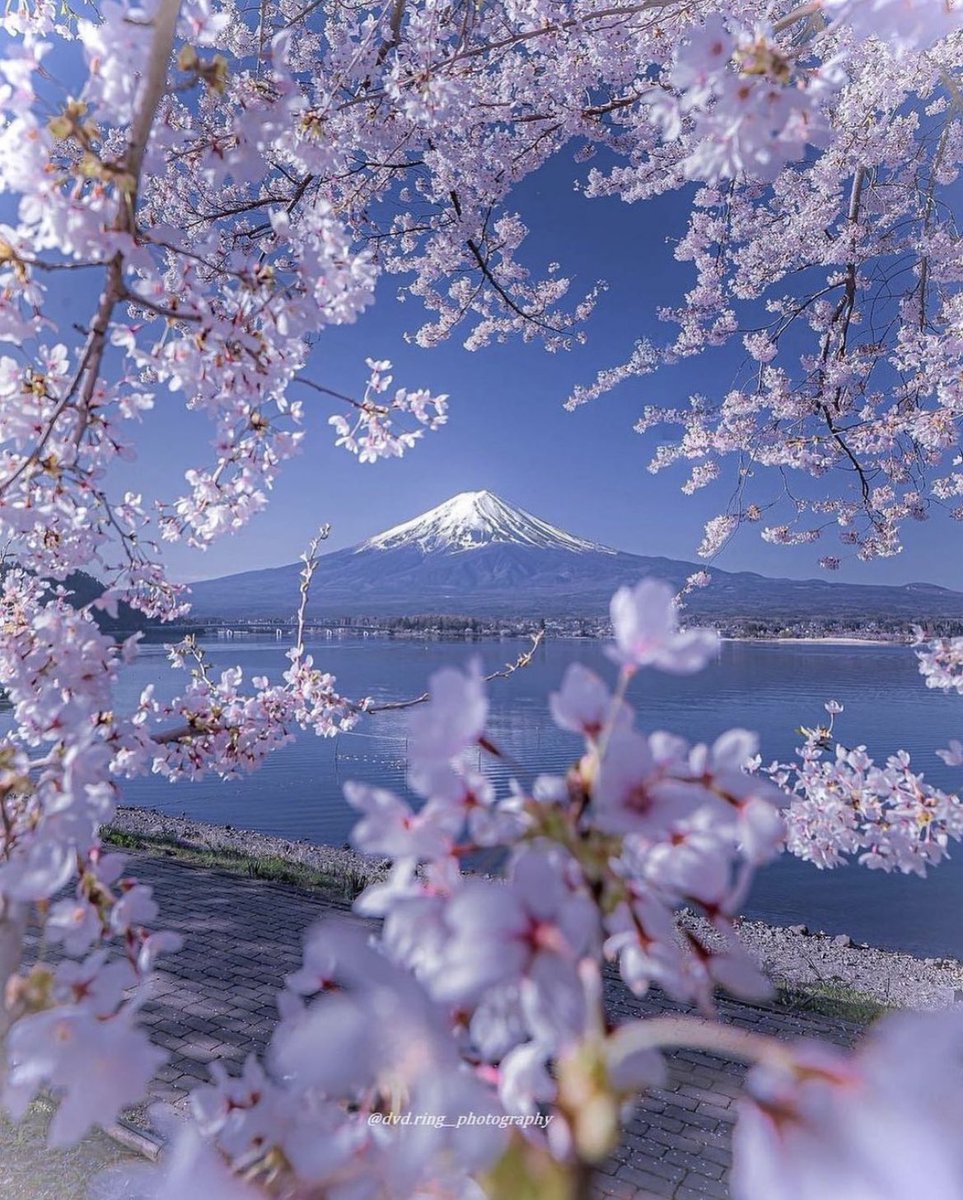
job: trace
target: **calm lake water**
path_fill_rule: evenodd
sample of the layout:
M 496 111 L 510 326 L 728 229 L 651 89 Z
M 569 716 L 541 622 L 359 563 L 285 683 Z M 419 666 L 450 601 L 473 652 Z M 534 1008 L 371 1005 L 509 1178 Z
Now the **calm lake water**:
M 935 785 L 958 787 L 961 773 L 946 767 L 933 752 L 963 731 L 963 701 L 924 688 L 912 651 L 905 647 L 725 642 L 719 661 L 697 676 L 677 678 L 644 671 L 634 680 L 631 695 L 643 729 L 663 728 L 704 741 L 735 725 L 759 732 L 764 761 L 792 754 L 798 725 L 819 722 L 826 699 L 835 698 L 846 705 L 836 727 L 844 743 L 865 742 L 871 753 L 882 757 L 902 746 Z M 157 776 L 126 783 L 125 802 L 318 843 L 344 844 L 353 818 L 340 793 L 345 780 L 355 778 L 402 788 L 405 766 L 405 717 L 399 713 L 370 718 L 354 733 L 327 740 L 302 734 L 296 743 L 271 757 L 257 773 L 241 781 L 202 780 L 192 784 L 171 784 Z M 963 957 L 963 848 L 934 872 L 927 881 L 882 875 L 855 866 L 823 872 L 787 856 L 760 874 L 747 907 L 748 914 L 782 924 L 801 923 L 881 946 Z M 578 754 L 579 740 L 554 728 L 547 712 L 546 694 L 557 686 L 569 662 L 580 661 L 611 677 L 611 668 L 598 641 L 560 640 L 544 643 L 530 667 L 491 685 L 491 733 L 495 741 L 532 772 L 562 770 Z M 353 697 L 408 698 L 424 691 L 430 673 L 446 663 L 460 664 L 477 653 L 489 672 L 512 660 L 528 644 L 509 640 L 480 642 L 392 640 L 372 637 L 327 639 L 310 646 L 318 665 L 336 674 L 342 692 Z M 277 679 L 286 664 L 283 641 L 211 640 L 204 645 L 217 671 L 238 663 L 248 676 L 262 674 Z M 159 695 L 173 695 L 175 675 L 166 668 L 162 646 L 147 646 L 124 682 L 128 700 L 153 681 Z

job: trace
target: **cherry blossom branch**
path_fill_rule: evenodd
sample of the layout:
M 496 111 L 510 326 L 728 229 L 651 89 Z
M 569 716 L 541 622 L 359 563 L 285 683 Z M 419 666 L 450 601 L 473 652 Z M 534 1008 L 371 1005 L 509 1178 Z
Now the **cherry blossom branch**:
M 165 93 L 181 0 L 161 0 L 151 22 L 152 35 L 146 73 L 143 82 L 123 161 L 125 181 L 121 186 L 116 225 L 118 230 L 134 236 L 137 226 L 136 212 L 144 156 L 160 103 Z M 124 296 L 123 255 L 119 250 L 108 263 L 106 285 L 90 330 L 83 366 L 86 381 L 81 392 L 78 431 L 82 430 L 100 371 L 110 322 L 115 308 Z
M 531 664 L 535 653 L 544 639 L 545 631 L 540 630 L 531 636 L 531 645 L 529 649 L 519 654 L 515 660 L 502 668 L 482 677 L 484 682 L 489 682 L 497 679 L 508 678 L 517 671 L 525 668 Z M 363 703 L 357 706 L 357 711 L 372 714 L 406 709 L 432 702 L 432 695 L 429 690 L 418 696 L 405 700 L 371 704 Z
M 160 304 L 146 297 L 123 288 L 117 298 L 121 301 L 128 301 L 157 315 L 170 320 L 186 321 L 192 323 L 200 322 L 204 319 L 201 314 L 183 310 L 176 307 Z
M 320 384 L 304 376 L 300 375 L 295 377 L 294 382 L 302 384 L 321 394 L 341 401 L 360 411 L 370 411 L 372 406 L 365 402 L 360 401 L 350 396 Z M 389 411 L 383 406 L 373 406 L 383 413 Z
M 794 9 L 783 17 L 774 22 L 773 28 L 776 33 L 783 32 L 803 20 L 823 12 L 824 6 L 823 0 L 811 0 Z
M 161 0 L 152 23 L 151 51 L 137 109 L 123 161 L 124 182 L 121 186 L 115 228 L 132 235 L 136 228 L 135 212 L 143 158 L 159 104 L 164 94 L 181 0 Z M 106 282 L 81 355 L 79 367 L 73 383 L 58 405 L 33 450 L 22 458 L 20 466 L 0 482 L 0 495 L 4 494 L 35 464 L 52 436 L 60 416 L 67 410 L 83 380 L 78 411 L 77 440 L 82 433 L 103 357 L 108 329 L 114 309 L 124 294 L 123 271 L 123 255 L 119 251 L 108 261 Z

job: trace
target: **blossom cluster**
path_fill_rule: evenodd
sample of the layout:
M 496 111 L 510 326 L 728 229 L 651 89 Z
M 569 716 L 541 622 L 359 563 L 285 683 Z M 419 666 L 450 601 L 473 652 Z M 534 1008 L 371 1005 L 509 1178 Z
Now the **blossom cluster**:
M 447 396 L 433 396 L 425 389 L 410 392 L 403 388 L 398 388 L 388 402 L 379 402 L 374 398 L 387 392 L 392 382 L 391 362 L 369 360 L 368 365 L 371 373 L 363 399 L 358 404 L 353 424 L 345 415 L 337 414 L 328 419 L 338 435 L 336 444 L 358 455 L 360 462 L 375 462 L 384 457 L 399 457 L 416 444 L 425 430 L 437 429 L 446 422 Z M 393 421 L 400 412 L 412 415 L 417 423 L 416 428 L 398 433 L 393 432 Z
M 832 700 L 826 707 L 831 719 L 828 725 L 802 729 L 805 740 L 792 764 L 772 763 L 764 773 L 793 796 L 787 811 L 787 849 L 801 858 L 820 867 L 836 867 L 854 858 L 871 869 L 926 875 L 928 869 L 948 857 L 950 842 L 963 840 L 963 807 L 958 796 L 931 785 L 922 774 L 913 770 L 909 753 L 901 750 L 889 756 L 884 764 L 877 764 L 863 745 L 849 748 L 834 739 L 833 720 L 844 708 Z
M 246 691 L 242 671 L 235 667 L 223 671 L 215 678 L 201 649 L 192 637 L 168 651 L 173 667 L 190 665 L 190 682 L 172 702 L 160 703 L 154 697 L 152 684 L 145 689 L 139 700 L 134 720 L 141 724 L 151 722 L 149 737 L 150 769 L 171 779 L 198 779 L 211 770 L 226 779 L 253 772 L 269 754 L 293 741 L 296 729 L 309 730 L 324 738 L 352 728 L 362 707 L 337 693 L 335 677 L 316 668 L 312 657 L 298 644 L 287 653 L 291 665 L 283 673 L 283 683 L 273 685 L 266 676 L 255 676 Z M 113 763 L 116 771 L 132 775 L 146 764 L 127 755 Z
M 923 644 L 924 648 L 917 651 L 920 672 L 928 688 L 950 691 L 963 695 L 963 637 L 942 638 L 927 642 L 923 631 L 917 627 L 917 645 Z
M 924 677 L 927 687 L 963 695 L 963 638 L 938 638 L 927 642 L 923 629 L 915 627 L 916 645 L 924 647 L 917 652 L 920 673 Z M 936 751 L 947 765 L 963 767 L 963 746 L 959 739 L 952 739 L 948 748 Z
M 824 105 L 843 80 L 838 65 L 832 58 L 804 72 L 797 71 L 793 56 L 780 45 L 774 30 L 763 25 L 732 30 L 721 14 L 713 14 L 701 25 L 692 28 L 676 52 L 667 79 L 673 91 L 652 99 L 652 110 L 667 137 L 678 140 L 685 123 L 692 123 L 694 147 L 681 164 L 687 176 L 711 183 L 738 177 L 770 182 L 791 162 L 801 159 L 807 146 L 825 140 Z

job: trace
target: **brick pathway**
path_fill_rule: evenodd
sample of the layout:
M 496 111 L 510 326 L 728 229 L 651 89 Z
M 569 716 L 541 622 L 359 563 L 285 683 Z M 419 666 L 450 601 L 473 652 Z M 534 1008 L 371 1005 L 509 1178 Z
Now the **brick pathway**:
M 153 997 L 142 1014 L 155 1039 L 171 1056 L 153 1084 L 153 1098 L 181 1105 L 196 1082 L 208 1080 L 207 1065 L 216 1059 L 239 1065 L 249 1053 L 263 1051 L 278 1016 L 273 997 L 280 977 L 298 968 L 304 929 L 321 915 L 346 908 L 293 887 L 269 883 L 170 860 L 132 853 L 131 872 L 153 887 L 161 908 L 163 926 L 185 935 L 184 950 L 163 959 Z M 599 1195 L 620 1200 L 701 1200 L 726 1197 L 733 1098 L 738 1094 L 743 1067 L 699 1051 L 681 1050 L 669 1055 L 669 1079 L 664 1090 L 649 1092 L 628 1126 L 622 1146 L 599 1174 Z M 857 1031 L 846 1023 L 774 1009 L 722 1002 L 720 1008 L 725 1021 L 786 1037 L 809 1035 L 849 1042 Z M 638 1001 L 613 977 L 609 982 L 608 1003 L 616 1019 L 679 1009 L 658 995 Z

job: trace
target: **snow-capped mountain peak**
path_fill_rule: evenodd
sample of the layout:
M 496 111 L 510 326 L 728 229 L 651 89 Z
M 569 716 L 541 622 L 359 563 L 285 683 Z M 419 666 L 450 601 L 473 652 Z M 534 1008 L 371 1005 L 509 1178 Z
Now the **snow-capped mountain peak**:
M 394 549 L 407 546 L 417 547 L 422 553 L 440 552 L 449 553 L 469 551 L 493 544 L 512 544 L 579 553 L 589 552 L 615 554 L 610 548 L 571 535 L 506 502 L 489 490 L 459 493 L 437 507 L 371 538 L 356 547 L 356 552 Z

